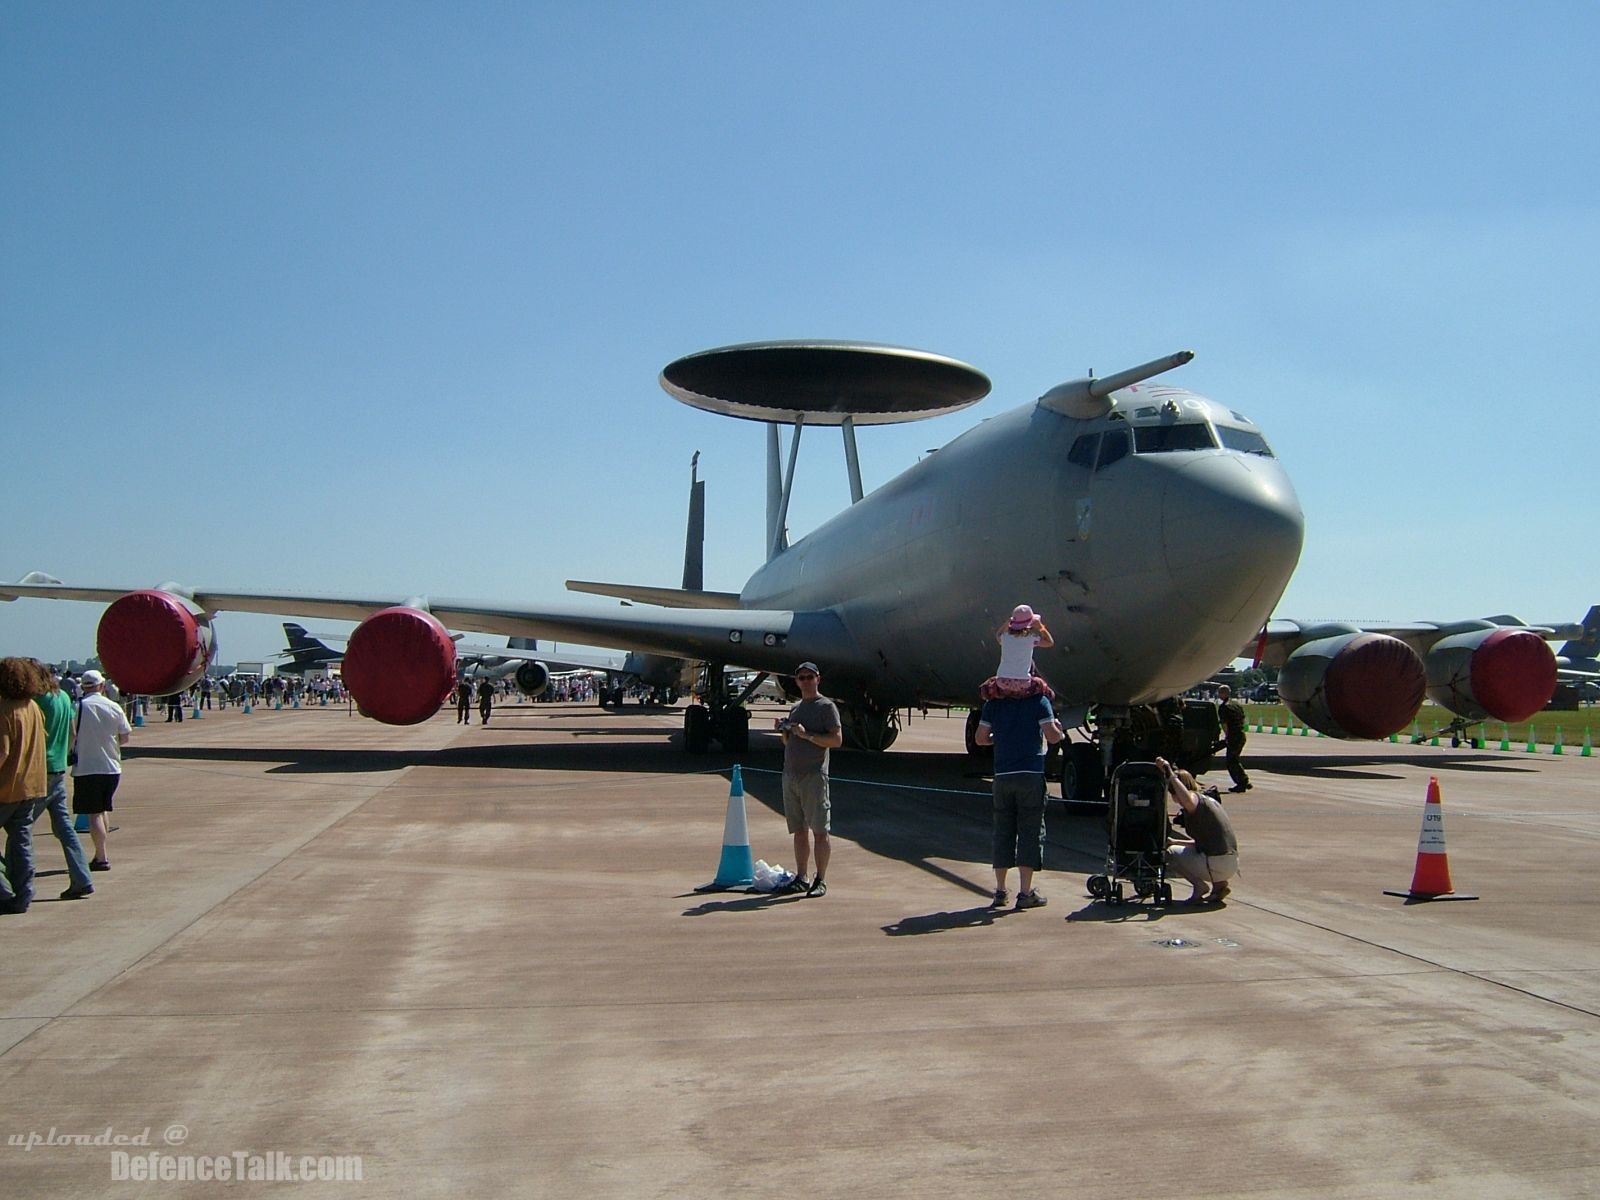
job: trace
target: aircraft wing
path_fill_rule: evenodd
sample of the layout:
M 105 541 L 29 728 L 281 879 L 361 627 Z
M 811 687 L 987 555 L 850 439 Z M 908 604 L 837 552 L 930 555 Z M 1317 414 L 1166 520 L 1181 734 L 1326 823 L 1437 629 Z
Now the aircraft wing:
M 1397 622 L 1303 621 L 1288 619 L 1273 619 L 1264 630 L 1242 647 L 1237 657 L 1261 661 L 1269 666 L 1280 667 L 1293 650 L 1306 642 L 1347 633 L 1371 633 L 1388 635 L 1419 648 L 1454 633 L 1498 627 L 1524 629 L 1548 640 L 1569 636 L 1574 626 L 1568 623 L 1549 625 L 1529 625 L 1512 616 L 1498 616 L 1475 621 L 1457 622 Z
M 607 646 L 785 673 L 801 659 L 838 662 L 859 657 L 842 623 L 832 611 L 800 612 L 781 610 L 617 607 L 605 609 L 560 605 L 532 607 L 483 601 L 393 594 L 311 595 L 283 592 L 238 592 L 165 583 L 159 589 L 183 597 L 208 613 L 232 611 L 358 621 L 391 606 L 424 608 L 448 628 L 484 634 L 518 636 Z M 38 572 L 14 584 L 0 583 L 0 601 L 24 598 L 63 599 L 110 603 L 138 587 L 72 586 Z

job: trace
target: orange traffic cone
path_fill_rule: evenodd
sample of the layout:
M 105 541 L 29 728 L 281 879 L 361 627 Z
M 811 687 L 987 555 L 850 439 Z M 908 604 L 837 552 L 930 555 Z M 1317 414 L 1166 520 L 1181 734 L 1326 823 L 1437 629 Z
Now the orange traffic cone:
M 1477 900 L 1478 896 L 1455 893 L 1451 881 L 1443 831 L 1441 794 L 1437 777 L 1430 777 L 1413 879 L 1409 892 L 1386 890 L 1383 894 L 1404 897 L 1411 902 L 1442 900 Z

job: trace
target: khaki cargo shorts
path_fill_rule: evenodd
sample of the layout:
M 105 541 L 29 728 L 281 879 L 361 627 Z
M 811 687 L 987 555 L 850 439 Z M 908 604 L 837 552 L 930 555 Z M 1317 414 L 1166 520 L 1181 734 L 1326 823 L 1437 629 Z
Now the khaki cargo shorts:
M 830 829 L 831 808 L 828 777 L 820 772 L 797 775 L 784 774 L 783 779 L 783 806 L 789 832 L 793 834 L 806 830 L 827 833 Z

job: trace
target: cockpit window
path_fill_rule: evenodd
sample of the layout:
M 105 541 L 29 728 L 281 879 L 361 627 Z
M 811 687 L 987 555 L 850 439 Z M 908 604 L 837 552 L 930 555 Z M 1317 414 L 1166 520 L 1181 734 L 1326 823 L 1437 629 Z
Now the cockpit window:
M 1105 431 L 1102 439 L 1096 469 L 1103 469 L 1119 460 L 1129 452 L 1129 443 L 1128 432 L 1125 428 Z
M 1068 454 L 1068 461 L 1074 464 L 1093 469 L 1100 436 L 1099 432 L 1080 435 L 1074 442 Z
M 1265 439 L 1258 433 L 1254 431 L 1223 426 L 1217 426 L 1223 447 L 1241 452 L 1255 454 L 1270 458 L 1275 457 Z
M 1144 426 L 1138 426 L 1134 428 L 1136 452 L 1141 454 L 1214 448 L 1216 444 L 1209 425 L 1203 422 L 1186 422 L 1180 423 Z

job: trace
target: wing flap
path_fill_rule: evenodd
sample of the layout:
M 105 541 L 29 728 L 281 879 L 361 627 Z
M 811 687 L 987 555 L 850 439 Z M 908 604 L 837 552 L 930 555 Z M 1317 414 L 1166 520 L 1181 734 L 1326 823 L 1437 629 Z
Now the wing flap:
M 576 580 L 567 580 L 565 586 L 570 591 L 669 607 L 704 609 L 739 609 L 740 597 L 737 593 L 682 589 Z

